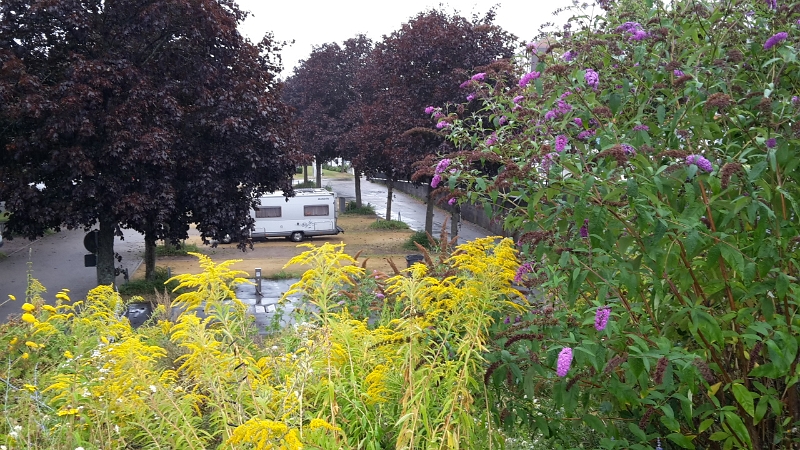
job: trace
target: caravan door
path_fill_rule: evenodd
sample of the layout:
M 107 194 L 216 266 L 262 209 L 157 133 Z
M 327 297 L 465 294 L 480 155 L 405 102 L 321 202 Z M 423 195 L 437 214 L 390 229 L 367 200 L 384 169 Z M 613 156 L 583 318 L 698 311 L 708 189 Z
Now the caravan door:
M 303 213 L 309 224 L 312 231 L 329 231 L 334 229 L 334 222 L 332 217 L 334 213 L 334 206 L 331 200 L 327 198 L 318 198 L 317 201 L 324 201 L 327 203 L 320 203 L 308 204 L 303 206 Z

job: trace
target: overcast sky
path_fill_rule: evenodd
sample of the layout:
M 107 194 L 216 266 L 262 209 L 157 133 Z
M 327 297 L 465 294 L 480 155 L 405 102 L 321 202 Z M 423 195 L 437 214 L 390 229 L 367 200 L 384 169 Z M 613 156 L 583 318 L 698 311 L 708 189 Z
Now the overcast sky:
M 482 17 L 493 4 L 498 4 L 495 23 L 523 40 L 528 41 L 536 35 L 540 25 L 546 22 L 563 22 L 565 18 L 560 20 L 551 13 L 558 8 L 572 4 L 572 0 L 485 0 L 478 2 L 471 0 L 454 0 L 449 2 L 441 0 L 308 0 L 302 1 L 280 0 L 237 0 L 240 8 L 253 14 L 243 23 L 241 31 L 253 41 L 258 43 L 266 32 L 272 32 L 278 41 L 296 41 L 282 51 L 284 71 L 281 78 L 289 77 L 300 60 L 307 59 L 314 46 L 332 42 L 340 43 L 361 33 L 374 41 L 380 41 L 384 35 L 390 34 L 418 13 L 441 5 L 448 14 L 455 10 L 468 19 L 474 14 Z

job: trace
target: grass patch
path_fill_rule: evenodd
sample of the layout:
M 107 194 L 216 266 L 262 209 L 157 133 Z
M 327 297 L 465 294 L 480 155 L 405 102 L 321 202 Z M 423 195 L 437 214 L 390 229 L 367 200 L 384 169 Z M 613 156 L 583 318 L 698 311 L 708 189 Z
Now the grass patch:
M 268 275 L 264 277 L 265 279 L 274 280 L 298 279 L 302 277 L 302 273 L 289 272 L 282 270 L 277 273 L 272 275 Z
M 409 229 L 408 225 L 404 222 L 395 220 L 389 220 L 379 219 L 369 225 L 369 229 L 386 230 L 398 230 Z
M 376 214 L 374 207 L 370 204 L 363 205 L 359 207 L 355 201 L 347 202 L 344 214 L 361 215 L 370 215 L 374 216 Z
M 409 237 L 409 238 L 403 245 L 403 249 L 408 250 L 416 251 L 418 249 L 414 243 L 418 243 L 427 249 L 431 250 L 438 246 L 439 244 L 438 240 L 433 239 L 432 243 L 425 231 L 417 231 Z
M 4 252 L 0 251 L 0 260 L 6 259 L 8 257 Z
M 169 279 L 167 267 L 157 266 L 155 270 L 155 280 L 149 281 L 144 279 L 132 280 L 125 284 L 119 286 L 118 290 L 121 295 L 130 296 L 149 296 L 153 295 L 155 291 L 160 292 L 164 292 L 165 286 L 170 293 L 178 284 L 177 280 L 165 285 L 165 282 Z
M 202 253 L 201 249 L 195 244 L 189 243 L 182 243 L 180 247 L 175 246 L 170 244 L 158 245 L 156 247 L 156 257 L 179 256 L 188 256 L 188 252 L 198 253 Z

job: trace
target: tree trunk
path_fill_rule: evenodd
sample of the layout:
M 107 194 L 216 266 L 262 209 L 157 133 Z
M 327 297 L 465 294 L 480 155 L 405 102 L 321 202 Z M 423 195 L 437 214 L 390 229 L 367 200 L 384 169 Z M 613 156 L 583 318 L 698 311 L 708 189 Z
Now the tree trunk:
M 434 212 L 433 189 L 428 183 L 426 194 L 426 207 L 425 226 L 425 230 L 429 235 L 433 236 L 433 224 Z
M 155 269 L 156 267 L 156 241 L 155 232 L 151 230 L 147 230 L 145 233 L 145 252 L 144 256 L 145 264 L 145 279 L 149 281 L 154 281 L 156 273 Z
M 458 234 L 460 226 L 461 215 L 460 214 L 460 206 L 454 204 L 453 210 L 451 213 L 451 222 L 450 239 L 455 238 Z
M 361 181 L 360 179 L 361 175 L 361 171 L 357 169 L 354 169 L 355 198 L 356 206 L 360 208 L 362 205 Z
M 308 171 L 308 165 L 305 163 L 304 162 L 303 168 L 304 180 L 304 184 L 306 184 L 309 182 Z
M 322 186 L 321 182 L 322 178 L 322 163 L 318 158 L 316 161 L 315 159 L 316 171 L 316 186 L 317 188 L 321 188 Z
M 97 281 L 97 285 L 107 285 L 115 283 L 114 235 L 115 235 L 116 223 L 109 219 L 101 217 L 99 221 L 99 230 L 97 240 L 97 263 L 96 267 Z
M 393 192 L 393 180 L 388 177 L 386 181 L 387 185 L 387 189 L 388 193 L 387 197 L 386 220 L 391 220 L 391 211 Z

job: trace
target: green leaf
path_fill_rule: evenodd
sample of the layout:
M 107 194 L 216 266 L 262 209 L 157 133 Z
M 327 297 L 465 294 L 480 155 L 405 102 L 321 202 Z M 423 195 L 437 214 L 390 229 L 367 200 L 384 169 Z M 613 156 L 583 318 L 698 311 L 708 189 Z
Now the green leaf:
M 714 419 L 705 419 L 700 425 L 698 429 L 698 433 L 702 433 L 706 431 L 714 422 Z
M 760 365 L 751 370 L 748 375 L 750 377 L 763 377 L 775 379 L 781 378 L 783 372 L 777 367 L 772 363 L 765 363 L 767 364 Z
M 771 321 L 773 317 L 774 313 L 775 307 L 773 300 L 770 296 L 764 294 L 761 298 L 761 310 L 764 317 L 767 321 Z
M 638 196 L 638 186 L 634 178 L 629 178 L 627 181 L 627 194 L 630 199 L 632 199 Z
M 665 108 L 663 104 L 659 104 L 656 109 L 656 115 L 659 125 L 663 125 L 665 118 Z
M 700 309 L 692 309 L 691 313 L 692 325 L 695 329 L 703 333 L 711 345 L 717 344 L 721 348 L 724 344 L 723 334 L 719 324 L 710 314 Z
M 730 412 L 724 412 L 725 422 L 738 437 L 744 442 L 749 445 L 751 444 L 751 440 L 747 429 L 742 420 L 738 415 Z
M 736 249 L 725 243 L 720 242 L 718 245 L 721 255 L 728 265 L 740 274 L 744 272 L 744 260 L 742 254 Z
M 683 448 L 691 449 L 695 449 L 694 445 L 688 437 L 683 435 L 679 433 L 673 433 L 666 436 L 667 439 L 673 442 Z
M 609 107 L 615 115 L 618 111 L 620 107 L 621 103 L 621 98 L 619 94 L 614 93 L 609 96 Z
M 714 433 L 708 438 L 712 441 L 721 441 L 731 436 L 728 432 L 720 431 L 718 431 Z
M 737 401 L 742 407 L 746 413 L 753 417 L 755 416 L 754 397 L 755 394 L 749 392 L 747 388 L 741 384 L 737 383 L 733 383 L 732 388 L 733 394 Z
M 628 426 L 628 427 L 632 434 L 634 434 L 639 440 L 643 442 L 648 440 L 647 436 L 643 430 L 636 424 L 629 421 Z
M 595 416 L 590 414 L 583 415 L 583 421 L 590 427 L 594 430 L 601 434 L 604 434 L 606 430 L 604 423 L 599 418 Z
M 680 426 L 679 422 L 675 419 L 671 417 L 663 416 L 661 416 L 660 419 L 661 423 L 671 431 L 676 432 L 680 430 Z
M 769 403 L 767 398 L 761 397 L 758 402 L 755 412 L 754 419 L 754 424 L 758 424 L 763 418 L 767 412 Z
M 776 281 L 776 294 L 778 298 L 782 300 L 785 296 L 788 290 L 789 284 L 789 279 L 787 275 L 783 272 L 779 272 Z

